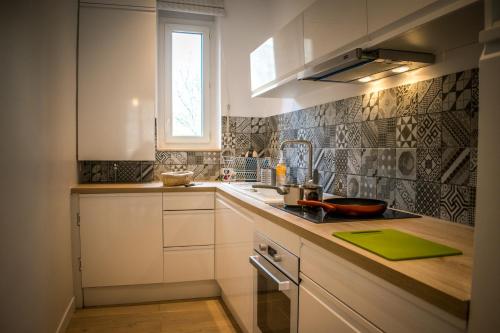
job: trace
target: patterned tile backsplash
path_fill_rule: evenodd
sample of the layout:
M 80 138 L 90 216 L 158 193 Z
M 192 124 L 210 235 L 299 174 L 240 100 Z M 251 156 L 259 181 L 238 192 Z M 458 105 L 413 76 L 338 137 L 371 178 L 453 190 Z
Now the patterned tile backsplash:
M 279 154 L 279 143 L 288 139 L 306 139 L 313 143 L 314 168 L 318 170 L 320 183 L 325 187 L 325 191 L 344 196 L 379 198 L 385 200 L 393 207 L 469 225 L 474 225 L 477 160 L 478 111 L 478 69 L 472 69 L 424 81 L 336 101 L 296 111 L 264 118 L 250 117 L 222 117 L 222 152 L 172 152 L 156 151 L 156 161 L 129 162 L 125 161 L 79 161 L 80 182 L 145 182 L 158 179 L 161 172 L 172 170 L 192 170 L 197 180 L 217 180 L 222 167 L 233 167 L 239 180 L 256 180 L 257 165 L 264 167 L 274 165 Z M 288 179 L 294 182 L 303 182 L 306 176 L 307 152 L 301 145 L 287 147 L 284 152 L 288 167 Z M 259 153 L 259 158 L 240 158 L 250 147 Z

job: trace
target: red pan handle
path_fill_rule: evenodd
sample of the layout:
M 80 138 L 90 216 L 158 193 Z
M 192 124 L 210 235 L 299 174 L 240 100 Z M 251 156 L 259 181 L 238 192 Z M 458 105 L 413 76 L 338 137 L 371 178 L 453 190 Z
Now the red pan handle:
M 320 207 L 324 208 L 327 212 L 333 212 L 336 210 L 336 206 L 333 204 L 331 204 L 319 201 L 309 200 L 299 200 L 298 199 L 297 204 L 305 206 L 316 207 Z

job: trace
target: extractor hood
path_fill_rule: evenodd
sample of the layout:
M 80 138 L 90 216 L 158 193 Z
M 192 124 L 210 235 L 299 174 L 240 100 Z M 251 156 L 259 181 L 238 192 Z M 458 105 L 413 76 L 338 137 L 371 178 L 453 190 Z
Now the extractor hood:
M 330 82 L 353 83 L 365 83 L 419 68 L 432 64 L 435 60 L 435 56 L 430 53 L 415 52 L 385 49 L 367 50 L 358 48 L 341 55 L 324 61 L 318 64 L 305 69 L 298 77 L 301 80 L 323 81 Z

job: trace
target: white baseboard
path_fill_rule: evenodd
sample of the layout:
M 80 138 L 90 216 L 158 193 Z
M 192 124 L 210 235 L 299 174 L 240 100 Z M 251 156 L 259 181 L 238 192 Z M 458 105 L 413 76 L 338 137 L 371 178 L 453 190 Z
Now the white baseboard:
M 66 332 L 68 326 L 73 314 L 75 310 L 75 298 L 76 297 L 72 296 L 66 308 L 62 317 L 56 330 L 56 333 L 62 333 Z
M 89 306 L 114 305 L 150 302 L 211 297 L 220 296 L 220 289 L 215 280 L 207 280 L 205 281 L 198 281 L 178 283 L 155 284 L 147 285 L 137 285 L 109 287 L 83 288 L 84 307 Z

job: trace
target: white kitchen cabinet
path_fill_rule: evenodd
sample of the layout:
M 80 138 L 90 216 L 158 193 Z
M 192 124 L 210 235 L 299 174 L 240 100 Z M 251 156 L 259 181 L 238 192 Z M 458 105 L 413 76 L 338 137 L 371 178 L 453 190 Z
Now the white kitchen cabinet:
M 291 21 L 271 37 L 254 50 L 250 55 L 251 73 L 251 88 L 253 93 L 266 86 L 294 74 L 303 69 L 304 61 L 303 36 L 303 18 L 302 13 Z
M 420 332 L 461 333 L 466 332 L 466 322 L 417 297 L 362 269 L 326 250 L 306 240 L 302 240 L 303 244 L 300 251 L 301 265 L 301 276 L 309 279 L 378 328 L 387 333 L 395 332 L 420 333 Z
M 213 210 L 196 210 L 194 211 L 165 211 L 163 214 L 163 242 L 165 247 L 186 246 L 209 245 L 214 245 L 214 214 Z
M 328 333 L 332 332 L 341 333 L 382 333 L 379 329 L 330 294 L 307 277 L 302 276 L 299 293 L 299 333 L 307 333 L 311 332 L 318 333 Z
M 214 249 L 213 244 L 209 246 L 170 247 L 164 249 L 164 277 L 163 282 L 168 283 L 206 280 L 214 280 Z
M 423 8 L 437 1 L 438 0 L 407 0 L 403 1 L 399 0 L 366 0 L 367 13 L 368 33 L 372 33 Z
M 82 287 L 96 287 L 161 283 L 163 279 L 162 207 L 162 201 L 161 192 L 152 194 L 103 194 L 81 195 L 79 201 L 82 277 Z
M 180 193 L 172 192 L 170 193 L 163 193 L 163 210 L 170 210 L 174 211 L 185 210 L 213 210 L 215 205 L 213 192 L 202 192 Z
M 82 3 L 80 7 L 78 51 L 78 160 L 155 160 L 154 128 L 156 79 L 156 13 L 154 9 L 136 9 L 115 7 L 105 7 Z
M 244 331 L 253 332 L 253 283 L 254 271 L 249 262 L 249 257 L 253 252 L 254 214 L 240 206 L 230 201 L 221 195 L 217 195 L 216 200 L 215 277 L 221 289 L 225 301 L 240 326 Z
M 304 11 L 304 38 L 303 42 L 305 63 L 307 64 L 331 52 L 339 49 L 358 40 L 367 34 L 366 9 L 366 0 L 318 0 Z

